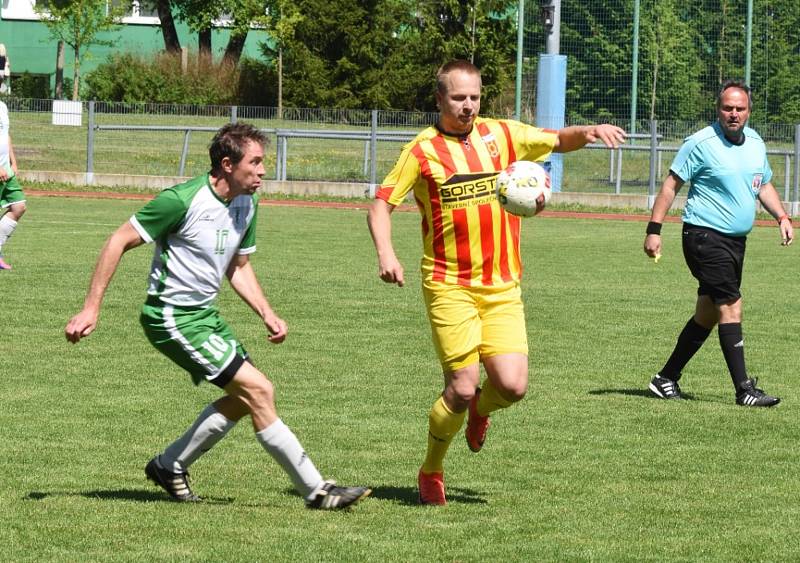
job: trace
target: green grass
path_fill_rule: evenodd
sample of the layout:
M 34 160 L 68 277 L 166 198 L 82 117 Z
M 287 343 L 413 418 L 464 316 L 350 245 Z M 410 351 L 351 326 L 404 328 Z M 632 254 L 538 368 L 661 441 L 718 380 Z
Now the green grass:
M 800 479 L 796 472 L 800 394 L 793 373 L 799 359 L 794 324 L 800 312 L 797 300 L 796 247 L 780 248 L 776 228 L 757 228 L 750 237 L 743 292 L 748 365 L 767 391 L 784 399 L 775 410 L 750 410 L 734 406 L 730 381 L 714 335 L 685 371 L 684 390 L 693 399 L 678 404 L 651 400 L 645 391 L 649 378 L 662 364 L 692 309 L 695 286 L 681 258 L 678 224 L 664 226 L 665 252 L 658 266 L 642 254 L 643 223 L 539 218 L 526 221 L 522 240 L 526 268 L 524 286 L 531 355 L 531 386 L 526 400 L 496 416 L 484 451 L 472 455 L 459 435 L 445 463 L 451 503 L 442 509 L 416 506 L 415 476 L 424 451 L 428 410 L 441 387 L 419 289 L 419 217 L 414 213 L 395 213 L 394 238 L 409 281 L 403 289 L 380 283 L 363 211 L 277 207 L 262 208 L 255 265 L 275 309 L 290 323 L 290 338 L 280 346 L 269 345 L 259 321 L 226 287 L 220 306 L 256 362 L 276 383 L 278 408 L 323 473 L 344 483 L 371 484 L 375 493 L 348 514 L 306 511 L 281 471 L 257 443 L 246 420 L 192 468 L 193 486 L 209 501 L 188 507 L 170 502 L 142 475 L 145 462 L 178 434 L 218 392 L 208 384 L 194 389 L 187 376 L 149 348 L 137 322 L 151 249 L 142 247 L 126 255 L 107 295 L 98 331 L 75 347 L 63 339 L 64 323 L 79 309 L 98 250 L 110 232 L 140 206 L 141 202 L 30 198 L 29 211 L 5 251 L 15 270 L 0 273 L 3 296 L 2 385 L 0 389 L 0 542 L 5 560 L 366 561 L 566 560 L 570 561 L 793 560 L 800 558 Z

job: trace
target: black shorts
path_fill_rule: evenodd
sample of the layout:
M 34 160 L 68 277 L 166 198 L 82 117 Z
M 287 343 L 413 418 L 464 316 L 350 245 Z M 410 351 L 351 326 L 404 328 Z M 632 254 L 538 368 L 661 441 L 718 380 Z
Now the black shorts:
M 746 236 L 736 237 L 723 234 L 711 229 L 684 223 L 682 231 L 682 243 L 685 260 L 692 274 L 699 281 L 698 295 L 708 295 L 715 304 L 731 303 L 739 299 L 746 244 Z

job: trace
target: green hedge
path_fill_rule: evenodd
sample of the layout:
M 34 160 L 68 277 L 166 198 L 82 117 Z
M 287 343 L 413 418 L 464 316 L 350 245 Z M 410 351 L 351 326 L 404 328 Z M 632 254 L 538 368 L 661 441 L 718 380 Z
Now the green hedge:
M 264 106 L 275 105 L 276 80 L 274 70 L 262 62 L 244 58 L 237 67 L 198 60 L 198 56 L 190 56 L 186 71 L 182 71 L 180 57 L 164 54 L 148 59 L 128 53 L 114 54 L 105 62 L 86 75 L 83 85 L 83 98 L 108 101 L 194 104 L 203 105 L 253 105 Z

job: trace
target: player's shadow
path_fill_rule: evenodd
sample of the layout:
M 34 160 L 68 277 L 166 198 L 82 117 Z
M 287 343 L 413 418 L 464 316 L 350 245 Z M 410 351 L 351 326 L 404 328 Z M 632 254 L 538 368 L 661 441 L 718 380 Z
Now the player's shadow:
M 642 397 L 649 399 L 661 401 L 664 400 L 655 396 L 647 389 L 633 388 L 635 389 L 596 389 L 588 391 L 590 395 L 607 395 L 609 394 L 620 395 Z M 681 394 L 684 400 L 694 400 L 694 397 L 690 394 L 682 392 Z
M 370 497 L 381 500 L 394 501 L 404 505 L 415 506 L 420 506 L 418 492 L 415 487 L 375 486 Z M 447 503 L 480 504 L 486 504 L 487 502 L 480 493 L 471 489 L 456 487 L 448 487 L 446 493 Z
M 156 491 L 148 491 L 136 489 L 118 489 L 116 490 L 98 490 L 78 492 L 65 492 L 54 491 L 46 492 L 34 491 L 27 494 L 23 499 L 26 500 L 43 500 L 50 497 L 75 496 L 80 496 L 88 499 L 105 500 L 117 500 L 141 502 L 176 502 L 163 493 Z M 202 497 L 202 503 L 209 504 L 230 504 L 234 502 L 233 498 L 207 497 Z

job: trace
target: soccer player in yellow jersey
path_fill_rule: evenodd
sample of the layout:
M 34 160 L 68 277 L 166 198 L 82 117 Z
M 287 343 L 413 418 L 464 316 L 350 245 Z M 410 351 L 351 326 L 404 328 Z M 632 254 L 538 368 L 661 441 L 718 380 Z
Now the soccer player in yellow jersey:
M 404 269 L 396 257 L 391 240 L 391 213 L 412 190 L 422 216 L 423 256 L 421 266 L 424 298 L 432 330 L 432 338 L 444 373 L 444 390 L 430 409 L 427 453 L 418 475 L 420 504 L 446 505 L 443 462 L 448 446 L 469 412 L 466 433 L 467 445 L 474 453 L 482 449 L 489 423 L 489 414 L 523 399 L 528 387 L 528 348 L 520 286 L 522 267 L 519 243 L 520 219 L 503 211 L 494 193 L 497 174 L 515 160 L 543 160 L 552 152 L 569 152 L 598 141 L 615 148 L 625 140 L 624 130 L 612 125 L 574 126 L 555 131 L 532 127 L 516 121 L 478 118 L 481 99 L 481 78 L 479 69 L 467 61 L 458 60 L 442 65 L 437 74 L 436 102 L 440 112 L 438 124 L 423 131 L 403 149 L 398 162 L 379 188 L 368 215 L 368 223 L 378 256 L 380 278 L 385 282 L 404 286 Z M 487 375 L 483 387 L 479 388 L 481 362 Z

